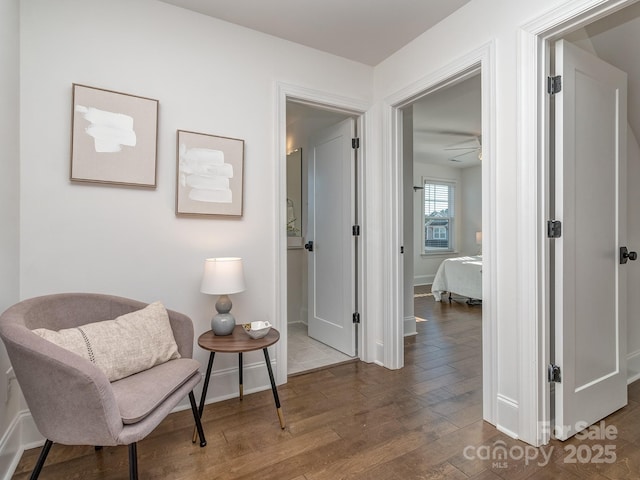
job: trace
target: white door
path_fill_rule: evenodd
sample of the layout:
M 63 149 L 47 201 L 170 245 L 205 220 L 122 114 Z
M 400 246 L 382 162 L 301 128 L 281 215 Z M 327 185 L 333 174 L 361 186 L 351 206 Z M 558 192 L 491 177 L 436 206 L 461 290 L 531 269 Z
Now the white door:
M 626 242 L 626 182 L 627 82 L 625 73 L 567 42 L 559 40 L 556 44 L 556 74 L 561 76 L 561 91 L 556 94 L 555 112 L 555 185 L 556 219 L 562 222 L 561 238 L 550 241 L 556 242 L 555 283 L 555 362 L 561 369 L 561 381 L 555 384 L 555 436 L 564 440 L 627 404 L 626 339 L 626 267 L 619 262 L 620 248 Z
M 308 283 L 308 335 L 350 356 L 355 356 L 355 327 L 353 322 L 355 286 L 354 245 L 352 230 L 355 208 L 353 187 L 354 183 L 355 154 L 351 144 L 355 134 L 355 120 L 347 119 L 314 135 L 311 140 L 308 159 L 309 179 L 309 222 L 307 227 Z

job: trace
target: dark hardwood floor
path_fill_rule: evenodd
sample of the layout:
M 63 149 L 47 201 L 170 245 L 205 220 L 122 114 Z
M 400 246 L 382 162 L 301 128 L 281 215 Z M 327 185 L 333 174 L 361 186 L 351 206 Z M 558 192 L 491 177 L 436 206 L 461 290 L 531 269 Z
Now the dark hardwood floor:
M 628 406 L 605 420 L 617 429 L 616 439 L 555 441 L 541 449 L 535 449 L 504 435 L 482 420 L 481 306 L 470 306 L 462 302 L 435 302 L 423 287 L 416 290 L 416 316 L 428 320 L 417 323 L 418 335 L 405 339 L 405 368 L 394 371 L 360 361 L 290 378 L 279 390 L 287 426 L 284 431 L 280 429 L 270 390 L 245 396 L 242 402 L 234 399 L 207 406 L 203 420 L 208 443 L 205 449 L 191 443 L 193 421 L 190 410 L 172 414 L 147 438 L 138 444 L 139 474 L 141 479 L 371 480 L 448 479 L 640 479 L 640 381 L 630 385 Z M 107 447 L 97 452 L 91 447 L 71 447 L 54 444 L 40 478 L 44 480 L 64 479 L 107 480 L 128 478 L 127 447 Z M 26 479 L 35 463 L 39 448 L 24 453 L 13 479 Z M 609 464 L 596 458 L 600 447 L 607 447 L 616 460 Z

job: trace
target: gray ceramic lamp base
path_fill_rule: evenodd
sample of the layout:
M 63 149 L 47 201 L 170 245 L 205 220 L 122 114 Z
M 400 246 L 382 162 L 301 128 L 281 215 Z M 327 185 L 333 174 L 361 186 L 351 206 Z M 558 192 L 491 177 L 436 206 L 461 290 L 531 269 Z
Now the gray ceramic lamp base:
M 233 332 L 235 325 L 235 319 L 232 314 L 228 313 L 219 313 L 212 318 L 211 323 L 211 328 L 214 334 L 218 336 L 222 336 L 229 335 Z
M 215 335 L 222 336 L 230 335 L 233 331 L 235 327 L 235 319 L 233 315 L 229 313 L 231 309 L 232 303 L 227 295 L 221 295 L 215 304 L 218 314 L 213 317 L 211 321 L 211 329 Z

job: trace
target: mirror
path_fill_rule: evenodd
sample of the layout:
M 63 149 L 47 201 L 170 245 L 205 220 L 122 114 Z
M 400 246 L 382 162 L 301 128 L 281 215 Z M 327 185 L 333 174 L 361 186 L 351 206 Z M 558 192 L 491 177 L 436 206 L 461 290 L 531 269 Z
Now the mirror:
M 302 149 L 298 148 L 288 153 L 287 158 L 287 237 L 302 237 Z

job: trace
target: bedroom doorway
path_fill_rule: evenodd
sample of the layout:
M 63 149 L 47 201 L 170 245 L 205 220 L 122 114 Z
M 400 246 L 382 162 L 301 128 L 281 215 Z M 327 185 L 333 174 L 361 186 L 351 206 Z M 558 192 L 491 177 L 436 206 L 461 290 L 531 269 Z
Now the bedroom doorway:
M 406 196 L 405 206 L 406 238 L 410 236 L 413 244 L 412 255 L 405 262 L 408 271 L 413 265 L 413 282 L 414 286 L 437 284 L 436 300 L 440 302 L 441 292 L 445 292 L 446 300 L 463 298 L 481 306 L 482 290 L 480 268 L 460 272 L 459 278 L 454 275 L 458 269 L 453 269 L 449 274 L 448 282 L 438 273 L 445 260 L 465 257 L 481 263 L 482 245 L 482 166 L 481 75 L 477 72 L 472 75 L 415 101 L 402 113 L 407 126 L 402 129 L 413 138 L 406 140 L 407 150 L 405 160 L 405 184 Z
M 483 387 L 482 222 L 483 201 L 482 182 L 483 158 L 482 143 L 482 80 L 480 68 L 475 68 L 446 81 L 441 87 L 420 96 L 402 108 L 403 208 L 403 235 L 405 364 L 413 364 L 442 375 L 424 383 L 426 390 L 442 397 L 447 404 L 456 403 L 457 407 L 447 413 L 465 422 L 483 420 Z M 435 281 L 440 283 L 438 290 L 432 290 Z M 448 268 L 448 275 L 442 275 L 443 268 Z M 428 345 L 429 353 L 423 351 L 424 345 Z

